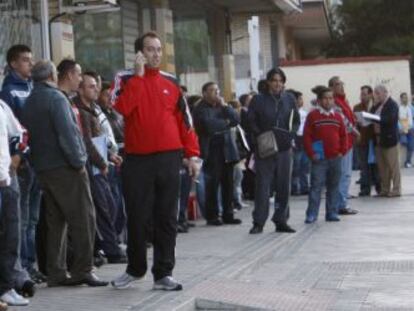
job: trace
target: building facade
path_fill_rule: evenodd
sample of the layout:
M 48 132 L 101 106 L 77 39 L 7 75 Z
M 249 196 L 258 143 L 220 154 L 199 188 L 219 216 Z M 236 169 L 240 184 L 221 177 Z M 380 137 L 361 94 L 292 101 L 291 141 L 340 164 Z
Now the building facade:
M 218 81 L 227 100 L 245 91 L 254 90 L 256 80 L 272 67 L 278 65 L 280 58 L 289 60 L 324 57 L 320 48 L 329 37 L 329 31 L 327 15 L 327 2 L 322 0 L 154 0 L 90 0 L 82 1 L 82 6 L 77 5 L 78 0 L 0 0 L 0 21 L 2 26 L 0 30 L 0 71 L 3 73 L 6 49 L 13 44 L 24 43 L 31 46 L 36 59 L 43 58 L 50 58 L 57 62 L 66 57 L 75 57 L 82 65 L 84 69 L 95 70 L 108 80 L 112 79 L 114 73 L 119 69 L 132 67 L 135 58 L 134 41 L 139 35 L 150 30 L 157 30 L 164 43 L 164 58 L 163 69 L 178 76 L 182 84 L 187 84 L 191 93 L 199 93 L 202 84 L 208 81 Z M 258 17 L 258 28 L 254 40 L 248 28 L 253 15 Z M 251 51 L 257 51 L 257 67 L 255 58 L 251 56 Z M 253 77 L 251 68 L 257 68 L 257 74 Z M 253 42 L 260 46 L 255 48 Z

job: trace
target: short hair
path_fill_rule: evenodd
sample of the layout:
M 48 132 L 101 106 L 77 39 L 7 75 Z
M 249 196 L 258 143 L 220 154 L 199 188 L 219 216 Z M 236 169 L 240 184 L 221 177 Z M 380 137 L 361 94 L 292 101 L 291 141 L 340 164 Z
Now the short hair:
M 183 85 L 180 85 L 180 88 L 182 92 L 186 92 L 187 94 L 188 90 L 187 86 Z
M 401 98 L 405 95 L 406 96 L 408 96 L 407 92 L 403 92 L 400 94 L 400 98 Z
M 10 67 L 12 62 L 17 60 L 22 53 L 30 53 L 32 52 L 30 48 L 26 45 L 20 44 L 16 45 L 14 45 L 8 49 L 6 57 L 6 59 L 7 63 Z
M 92 77 L 97 81 L 98 81 L 100 76 L 96 71 L 92 71 L 91 70 L 83 72 L 84 77 L 85 76 L 89 76 Z
M 144 47 L 144 42 L 146 38 L 149 38 L 160 39 L 159 35 L 154 31 L 150 31 L 140 36 L 142 37 L 137 38 L 134 45 L 135 51 L 136 54 L 139 50 L 140 51 L 142 52 Z
M 64 59 L 59 63 L 57 67 L 58 75 L 58 79 L 60 80 L 66 77 L 69 72 L 73 71 L 78 64 L 75 60 L 67 58 L 68 59 Z
M 32 74 L 32 78 L 34 82 L 43 82 L 47 81 L 49 77 L 56 73 L 56 68 L 52 61 L 46 60 L 39 60 L 33 67 L 31 72 Z
M 286 83 L 286 76 L 284 72 L 281 68 L 274 68 L 270 70 L 267 73 L 266 79 L 267 81 L 271 81 L 273 77 L 273 76 L 277 74 L 281 76 L 283 83 Z
M 336 81 L 341 79 L 340 78 L 339 76 L 334 76 L 332 77 L 328 80 L 328 85 L 329 87 L 333 87 Z
M 311 91 L 315 94 L 316 94 L 318 99 L 322 99 L 325 93 L 332 92 L 332 90 L 331 89 L 325 86 L 319 85 L 311 89 Z
M 262 79 L 261 81 L 260 79 L 257 85 L 258 92 L 262 94 L 268 92 L 268 85 L 267 80 Z
M 300 92 L 296 90 L 292 89 L 288 89 L 288 90 L 285 91 L 288 92 L 292 94 L 295 98 L 297 100 L 302 96 L 304 95 Z
M 206 83 L 202 86 L 202 93 L 206 92 L 210 86 L 215 85 L 217 85 L 217 83 L 211 81 Z
M 111 88 L 111 83 L 108 81 L 102 81 L 102 85 L 101 92 L 105 91 Z
M 253 95 L 249 94 L 243 94 L 239 97 L 239 101 L 242 107 L 245 107 L 247 104 L 247 99 L 251 96 Z
M 372 87 L 368 85 L 365 85 L 360 88 L 361 91 L 365 89 L 367 90 L 370 95 L 371 93 L 372 95 L 373 91 Z
M 98 74 L 96 72 L 92 71 L 85 71 L 87 72 L 83 72 L 82 75 L 83 78 L 79 85 L 79 87 L 83 87 L 84 85 L 84 81 L 85 81 L 84 77 L 88 77 L 93 78 L 96 82 L 97 84 L 98 82 Z

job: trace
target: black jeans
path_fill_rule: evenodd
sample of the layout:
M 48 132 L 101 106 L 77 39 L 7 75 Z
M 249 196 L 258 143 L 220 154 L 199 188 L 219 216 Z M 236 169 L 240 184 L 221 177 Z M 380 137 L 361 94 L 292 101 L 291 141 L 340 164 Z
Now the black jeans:
M 203 168 L 205 179 L 205 193 L 206 199 L 205 203 L 206 215 L 206 221 L 212 221 L 218 219 L 219 215 L 218 192 L 219 186 L 221 186 L 222 212 L 222 219 L 229 219 L 233 218 L 233 171 L 234 163 L 225 163 L 225 161 L 223 149 L 215 146 L 214 148 L 210 148 L 209 155 L 204 164 Z
M 147 155 L 127 155 L 122 169 L 123 187 L 127 216 L 128 240 L 127 252 L 128 260 L 127 273 L 136 277 L 145 275 L 147 268 L 147 245 L 148 223 L 152 221 L 152 226 L 154 259 L 152 271 L 155 281 L 171 275 L 175 264 L 175 251 L 177 228 L 177 214 L 180 178 L 179 174 L 182 160 L 182 152 L 178 150 Z

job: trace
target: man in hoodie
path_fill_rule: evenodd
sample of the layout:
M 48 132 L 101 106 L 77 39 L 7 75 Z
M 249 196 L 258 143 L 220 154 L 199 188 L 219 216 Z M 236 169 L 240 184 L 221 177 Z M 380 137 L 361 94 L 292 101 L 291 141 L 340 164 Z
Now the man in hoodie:
M 45 280 L 45 277 L 34 268 L 35 260 L 35 234 L 39 216 L 40 198 L 41 195 L 34 171 L 27 157 L 23 157 L 20 153 L 11 155 L 15 163 L 21 162 L 17 171 L 19 188 L 20 188 L 20 216 L 21 244 L 20 249 L 22 266 L 29 272 L 32 279 L 39 283 Z M 4 100 L 11 109 L 20 123 L 21 121 L 21 114 L 27 98 L 30 94 L 33 88 L 31 79 L 32 59 L 32 54 L 30 48 L 24 45 L 14 45 L 7 51 L 7 59 L 8 73 L 5 78 L 3 84 L 0 94 L 0 98 Z

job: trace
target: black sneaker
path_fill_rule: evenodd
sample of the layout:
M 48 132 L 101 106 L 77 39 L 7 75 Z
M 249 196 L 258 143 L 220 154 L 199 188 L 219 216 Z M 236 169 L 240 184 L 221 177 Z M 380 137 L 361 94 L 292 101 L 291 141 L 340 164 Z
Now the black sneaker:
M 228 217 L 230 218 L 223 218 L 223 223 L 226 224 L 237 225 L 242 223 L 243 222 L 239 219 L 232 217 Z
M 276 232 L 289 233 L 295 233 L 296 231 L 287 224 L 276 224 L 276 230 L 275 230 Z
M 342 208 L 344 209 L 339 209 L 338 214 L 341 215 L 354 215 L 358 214 L 358 211 L 356 210 L 354 210 L 350 208 Z
M 258 234 L 263 232 L 263 226 L 261 226 L 256 224 L 255 223 L 251 229 L 250 228 L 249 234 Z
M 223 222 L 219 219 L 215 219 L 213 220 L 209 220 L 207 221 L 207 225 L 214 226 L 219 226 L 223 225 Z
M 176 280 L 172 277 L 171 276 L 167 276 L 163 278 L 154 282 L 153 289 L 156 290 L 175 291 L 179 291 L 183 289 L 183 286 Z

